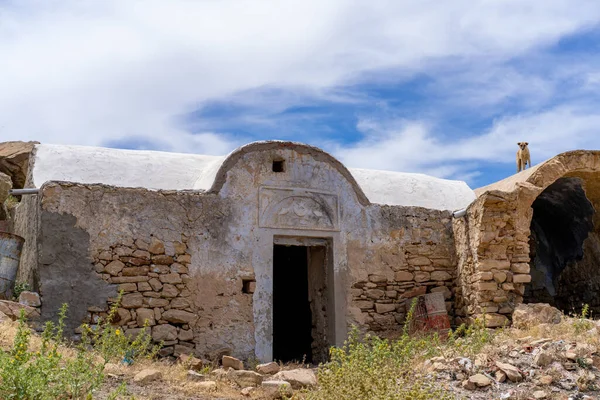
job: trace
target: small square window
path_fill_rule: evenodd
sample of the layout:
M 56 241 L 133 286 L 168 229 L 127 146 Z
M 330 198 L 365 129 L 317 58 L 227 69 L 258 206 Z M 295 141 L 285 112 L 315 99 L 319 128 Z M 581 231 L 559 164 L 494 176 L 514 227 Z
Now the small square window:
M 274 160 L 272 164 L 272 171 L 275 172 L 285 172 L 285 161 L 283 160 Z
M 248 294 L 252 294 L 255 292 L 256 286 L 256 281 L 253 279 L 243 279 L 242 282 L 242 293 Z

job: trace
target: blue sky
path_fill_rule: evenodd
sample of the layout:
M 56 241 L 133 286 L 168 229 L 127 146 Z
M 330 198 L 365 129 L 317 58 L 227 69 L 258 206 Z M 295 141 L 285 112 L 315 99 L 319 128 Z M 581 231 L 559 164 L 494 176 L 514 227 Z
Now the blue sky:
M 435 1 L 267 0 L 186 1 L 132 0 L 79 1 L 71 0 L 0 0 L 0 140 L 36 140 L 48 143 L 75 144 L 213 154 L 224 154 L 249 141 L 271 139 L 296 140 L 322 147 L 351 167 L 426 173 L 444 178 L 465 180 L 475 188 L 514 174 L 517 141 L 529 141 L 534 164 L 570 149 L 600 149 L 600 3 L 596 1 L 528 0 Z

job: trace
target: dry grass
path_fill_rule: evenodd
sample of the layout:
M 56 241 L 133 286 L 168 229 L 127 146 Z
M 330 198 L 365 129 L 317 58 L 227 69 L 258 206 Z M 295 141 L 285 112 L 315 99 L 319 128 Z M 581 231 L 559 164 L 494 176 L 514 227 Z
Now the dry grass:
M 129 366 L 118 364 L 107 364 L 105 368 L 107 379 L 104 385 L 94 398 L 104 399 L 123 382 L 127 382 L 127 399 L 152 400 L 163 399 L 167 400 L 200 399 L 264 399 L 268 397 L 258 388 L 248 396 L 243 396 L 240 392 L 240 388 L 225 380 L 217 380 L 216 390 L 206 390 L 197 382 L 187 381 L 187 368 L 180 364 L 162 360 L 155 361 L 146 359 L 142 359 Z M 434 349 L 420 352 L 410 359 L 410 367 L 413 374 L 424 377 L 430 370 L 430 366 L 426 362 L 431 355 L 443 355 L 448 358 L 458 356 L 465 352 L 475 359 L 479 357 L 488 360 L 500 359 L 502 355 L 513 349 L 520 349 L 525 345 L 540 339 L 545 339 L 586 344 L 600 349 L 600 329 L 595 322 L 578 318 L 564 317 L 561 323 L 555 325 L 545 324 L 530 326 L 524 329 L 508 328 L 496 330 L 488 342 L 482 341 L 480 346 L 464 348 L 451 341 L 433 344 Z M 0 324 L 0 349 L 8 349 L 12 345 L 19 323 L 11 321 L 5 321 Z M 162 373 L 162 379 L 145 386 L 139 386 L 133 382 L 133 376 L 145 369 L 156 369 Z M 77 351 L 67 346 L 61 346 L 59 352 L 65 357 L 74 357 Z M 42 342 L 39 336 L 33 334 L 30 345 L 33 350 L 38 350 Z M 292 365 L 282 365 L 282 369 L 305 367 L 302 363 Z M 560 372 L 550 370 L 546 371 L 556 379 L 560 379 Z M 294 398 L 312 397 L 309 392 L 297 394 Z

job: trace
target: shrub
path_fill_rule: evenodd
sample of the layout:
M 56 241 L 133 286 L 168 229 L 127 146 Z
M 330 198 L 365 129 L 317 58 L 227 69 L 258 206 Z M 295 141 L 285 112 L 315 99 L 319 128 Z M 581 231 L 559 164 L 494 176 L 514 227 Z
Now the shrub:
M 16 299 L 18 299 L 20 295 L 23 291 L 29 291 L 30 289 L 30 287 L 28 283 L 26 282 L 17 282 L 14 287 L 13 293 L 13 297 Z
M 111 321 L 114 321 L 123 293 L 124 292 L 120 292 L 116 300 L 112 305 L 106 318 L 100 318 L 97 324 L 93 326 L 85 324 L 82 327 L 82 338 L 81 342 L 84 347 L 91 347 L 101 356 L 105 363 L 125 361 L 127 363 L 131 362 L 136 358 L 154 358 L 161 346 L 161 343 L 153 347 L 149 327 L 147 321 L 141 331 L 132 341 L 130 337 L 126 336 L 121 328 L 113 326 Z
M 318 373 L 319 386 L 315 390 L 305 392 L 302 396 L 312 400 L 332 400 L 336 399 L 361 400 L 418 400 L 435 398 L 441 400 L 454 399 L 452 395 L 439 388 L 434 387 L 432 383 L 420 377 L 414 366 L 420 361 L 439 355 L 450 356 L 451 353 L 476 352 L 493 339 L 481 320 L 469 327 L 463 326 L 448 335 L 447 340 L 442 341 L 437 334 L 433 334 L 417 336 L 409 334 L 408 329 L 414 313 L 414 302 L 407 315 L 407 319 L 402 335 L 398 339 L 393 341 L 370 335 L 361 335 L 355 326 L 341 348 L 334 347 L 330 349 L 330 361 L 319 366 Z
M 63 329 L 67 306 L 61 308 L 59 321 L 57 325 L 50 322 L 46 324 L 41 339 L 41 343 L 37 349 L 31 343 L 31 332 L 25 321 L 24 312 L 20 316 L 17 329 L 12 348 L 8 352 L 0 353 L 0 398 L 13 400 L 80 399 L 89 394 L 101 384 L 103 379 L 103 364 L 96 362 L 93 352 L 85 351 L 77 351 L 74 358 L 64 357 L 58 348 L 62 342 Z
M 588 319 L 590 312 L 588 304 L 584 304 L 582 308 L 581 313 L 573 315 L 574 320 L 573 325 L 576 334 L 580 334 L 591 329 L 593 327 L 593 323 Z
M 84 326 L 81 342 L 75 346 L 68 347 L 63 338 L 64 324 L 67 313 L 67 304 L 60 309 L 58 323 L 46 322 L 39 344 L 33 342 L 30 328 L 27 326 L 23 310 L 20 316 L 16 333 L 11 350 L 0 352 L 0 400 L 45 400 L 68 399 L 91 399 L 92 394 L 104 381 L 104 366 L 111 361 L 118 362 L 126 359 L 131 362 L 138 357 L 153 358 L 159 347 L 151 345 L 151 338 L 147 329 L 143 329 L 133 341 L 129 340 L 118 327 L 113 327 L 110 322 L 114 316 L 119 303 L 117 301 L 111 308 L 108 316 L 93 327 Z M 126 389 L 123 385 L 108 397 L 115 398 Z

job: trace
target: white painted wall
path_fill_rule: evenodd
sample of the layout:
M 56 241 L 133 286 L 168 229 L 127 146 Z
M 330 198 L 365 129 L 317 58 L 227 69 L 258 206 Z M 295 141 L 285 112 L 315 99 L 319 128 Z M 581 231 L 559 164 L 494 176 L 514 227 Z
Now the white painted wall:
M 96 147 L 39 144 L 36 148 L 33 170 L 33 183 L 36 188 L 49 181 L 65 181 L 90 184 L 98 183 L 120 187 L 138 187 L 159 190 L 176 190 L 193 189 L 197 179 L 210 164 L 216 162 L 221 163 L 225 157 L 136 150 L 126 150 Z
M 214 181 L 217 172 L 228 156 L 214 156 L 135 150 L 126 150 L 96 147 L 53 145 L 41 144 L 36 146 L 36 151 L 33 168 L 33 185 L 38 188 L 47 181 L 66 181 L 78 183 L 98 183 L 121 187 L 139 187 L 158 190 L 208 190 Z M 440 179 L 425 175 L 361 169 L 349 169 L 365 194 L 372 203 L 388 205 L 417 206 L 432 209 L 453 211 L 467 207 L 477 197 L 465 182 Z

